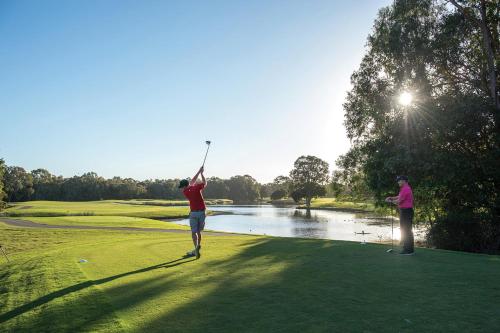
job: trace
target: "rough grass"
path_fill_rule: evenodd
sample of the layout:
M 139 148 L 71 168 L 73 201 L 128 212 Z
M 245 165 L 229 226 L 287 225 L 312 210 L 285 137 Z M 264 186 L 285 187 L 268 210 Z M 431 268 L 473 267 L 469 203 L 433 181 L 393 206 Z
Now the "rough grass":
M 0 331 L 9 332 L 299 332 L 496 332 L 500 326 L 499 288 L 500 274 L 500 257 L 417 248 L 417 255 L 410 257 L 387 254 L 383 245 L 347 242 L 247 236 L 205 236 L 201 260 L 179 259 L 193 245 L 187 235 L 175 234 L 79 230 L 27 229 L 7 227 L 0 224 L 0 241 L 10 254 L 10 264 L 0 258 Z M 88 263 L 77 263 L 80 258 L 88 259 Z

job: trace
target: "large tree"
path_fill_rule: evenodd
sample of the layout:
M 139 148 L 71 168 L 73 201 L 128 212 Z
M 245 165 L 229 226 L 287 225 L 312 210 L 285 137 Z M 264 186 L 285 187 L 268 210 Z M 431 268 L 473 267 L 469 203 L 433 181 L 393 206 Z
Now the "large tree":
M 227 182 L 227 184 L 229 191 L 228 195 L 231 200 L 236 203 L 249 203 L 254 202 L 258 199 L 260 195 L 259 190 L 259 185 L 255 179 L 249 175 L 239 175 L 230 178 Z
M 61 176 L 57 177 L 45 169 L 40 168 L 35 170 L 31 171 L 33 182 L 33 188 L 34 192 L 32 196 L 32 200 L 56 200 L 60 199 L 61 195 L 61 186 L 63 179 Z
M 290 180 L 293 188 L 292 197 L 297 201 L 301 198 L 305 198 L 307 210 L 310 208 L 312 198 L 324 195 L 326 191 L 325 188 L 329 178 L 329 167 L 328 163 L 315 156 L 306 155 L 308 156 L 301 156 L 294 162 L 294 167 L 290 172 Z
M 373 32 L 368 39 L 367 51 L 358 70 L 351 76 L 352 86 L 345 103 L 345 125 L 353 148 L 337 162 L 346 177 L 363 174 L 367 184 L 379 199 L 396 190 L 394 179 L 397 174 L 407 174 L 413 186 L 420 217 L 431 223 L 430 239 L 435 245 L 452 249 L 495 252 L 500 250 L 499 197 L 500 175 L 498 171 L 499 151 L 499 117 L 492 87 L 491 80 L 498 81 L 498 72 L 495 80 L 491 75 L 490 59 L 485 49 L 484 34 L 476 21 L 483 13 L 490 33 L 498 42 L 498 4 L 494 6 L 481 2 L 477 11 L 457 8 L 442 1 L 423 0 L 419 1 L 396 0 L 392 5 L 381 10 L 375 22 Z M 414 99 L 411 105 L 398 104 L 398 96 L 404 91 L 412 92 Z M 460 5 L 476 6 L 477 1 L 454 1 Z M 498 49 L 495 45 L 495 56 L 498 61 Z M 485 4 L 485 13 L 479 12 Z
M 33 193 L 33 179 L 30 173 L 26 172 L 26 170 L 20 167 L 14 166 L 7 166 L 3 177 L 4 187 L 5 192 L 7 195 L 7 201 L 11 202 L 20 201 L 26 201 L 30 200 Z
M 207 186 L 204 190 L 203 193 L 204 197 L 212 199 L 227 199 L 229 196 L 229 189 L 226 180 L 216 177 L 211 177 L 206 181 L 208 181 Z

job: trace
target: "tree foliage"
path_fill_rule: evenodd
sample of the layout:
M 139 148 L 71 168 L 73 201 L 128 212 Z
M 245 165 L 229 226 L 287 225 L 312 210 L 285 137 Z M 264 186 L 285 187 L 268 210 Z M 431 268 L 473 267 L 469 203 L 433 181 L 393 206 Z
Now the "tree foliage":
M 310 208 L 311 201 L 313 197 L 322 196 L 326 194 L 325 185 L 327 184 L 329 177 L 329 167 L 328 163 L 315 156 L 306 155 L 308 156 L 301 156 L 294 162 L 294 167 L 290 172 L 290 179 L 292 186 L 292 197 L 296 202 L 303 198 L 306 200 L 306 207 Z
M 30 200 L 33 193 L 33 179 L 31 174 L 27 172 L 23 168 L 14 166 L 7 166 L 3 177 L 4 187 L 5 192 L 7 195 L 7 201 L 23 201 Z
M 231 199 L 236 203 L 244 203 L 255 202 L 260 196 L 259 189 L 259 185 L 255 179 L 249 175 L 239 175 L 230 178 L 227 182 L 229 197 Z
M 351 77 L 352 87 L 344 103 L 346 129 L 352 144 L 351 150 L 337 161 L 343 178 L 349 180 L 361 174 L 378 201 L 397 190 L 394 180 L 397 174 L 407 174 L 413 187 L 420 219 L 424 219 L 431 224 L 430 240 L 437 246 L 464 250 L 493 252 L 500 250 L 499 192 L 500 185 L 499 112 L 495 98 L 499 91 L 491 92 L 491 80 L 498 81 L 498 70 L 495 79 L 491 77 L 489 61 L 480 20 L 484 23 L 492 36 L 498 67 L 498 7 L 482 1 L 456 1 L 467 8 L 461 10 L 444 2 L 428 0 L 420 1 L 396 0 L 392 5 L 381 10 L 375 22 L 373 32 L 368 39 L 368 48 L 359 68 Z M 400 106 L 397 98 L 402 91 L 410 91 L 414 98 L 413 105 Z M 467 234 L 482 235 L 456 245 L 450 246 L 452 239 L 467 238 Z M 487 6 L 484 18 L 480 14 L 483 5 Z

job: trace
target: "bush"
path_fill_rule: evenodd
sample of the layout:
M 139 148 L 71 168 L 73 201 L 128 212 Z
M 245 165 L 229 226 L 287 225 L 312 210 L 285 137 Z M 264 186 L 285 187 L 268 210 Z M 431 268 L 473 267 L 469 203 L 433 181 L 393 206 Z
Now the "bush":
M 436 247 L 451 250 L 456 250 L 472 252 L 480 252 L 492 254 L 496 254 L 500 253 L 500 224 L 494 222 L 492 218 L 486 214 L 477 214 L 465 212 L 449 212 L 447 216 L 438 218 L 431 226 L 429 230 L 428 237 L 429 244 Z

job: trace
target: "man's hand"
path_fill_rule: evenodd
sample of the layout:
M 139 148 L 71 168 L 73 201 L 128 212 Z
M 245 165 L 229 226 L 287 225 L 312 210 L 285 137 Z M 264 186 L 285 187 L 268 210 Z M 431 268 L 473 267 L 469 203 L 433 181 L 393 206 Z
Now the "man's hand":
M 204 166 L 202 166 L 199 171 L 200 174 L 203 174 L 204 170 Z
M 393 203 L 393 201 L 391 197 L 387 197 L 385 200 L 385 202 L 389 203 Z

